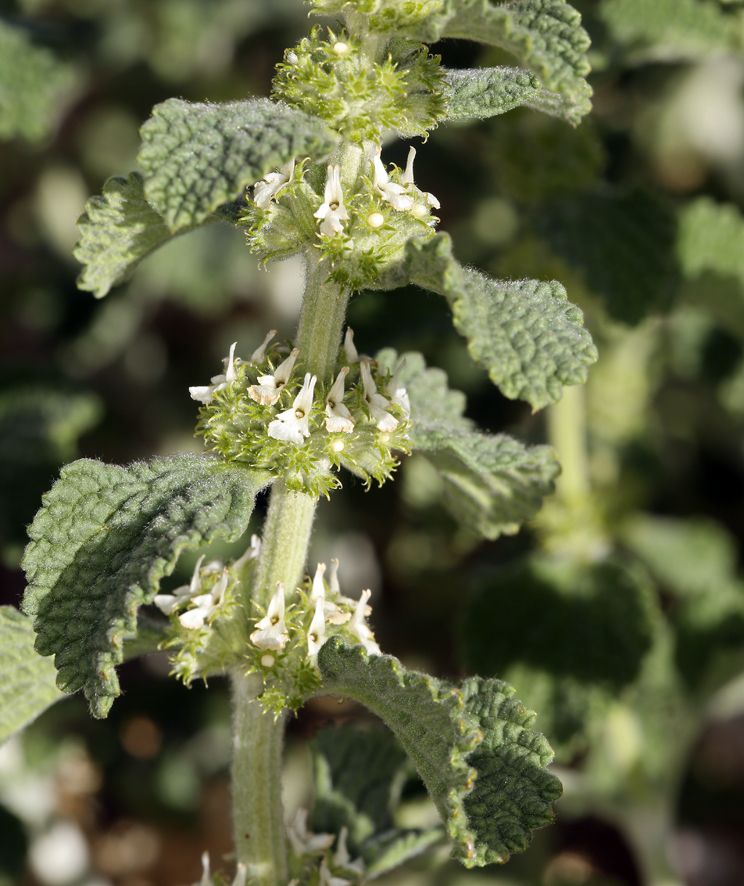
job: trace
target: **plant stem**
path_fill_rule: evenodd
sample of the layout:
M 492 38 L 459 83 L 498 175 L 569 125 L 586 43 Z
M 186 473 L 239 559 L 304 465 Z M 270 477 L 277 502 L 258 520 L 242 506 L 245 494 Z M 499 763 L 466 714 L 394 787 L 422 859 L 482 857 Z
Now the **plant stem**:
M 233 803 L 233 820 L 235 843 L 238 861 L 245 863 L 249 880 L 259 886 L 285 886 L 288 881 L 288 864 L 281 797 L 281 763 L 285 717 L 281 716 L 276 720 L 269 714 L 265 714 L 260 704 L 254 699 L 261 690 L 261 677 L 254 674 L 245 677 L 236 671 L 232 676 L 233 722 L 233 754 L 231 772 Z
M 547 410 L 547 422 L 548 438 L 557 451 L 562 469 L 561 474 L 556 484 L 557 493 L 566 505 L 579 504 L 588 498 L 590 491 L 590 477 L 586 439 L 585 393 L 583 384 L 563 388 L 563 398 Z

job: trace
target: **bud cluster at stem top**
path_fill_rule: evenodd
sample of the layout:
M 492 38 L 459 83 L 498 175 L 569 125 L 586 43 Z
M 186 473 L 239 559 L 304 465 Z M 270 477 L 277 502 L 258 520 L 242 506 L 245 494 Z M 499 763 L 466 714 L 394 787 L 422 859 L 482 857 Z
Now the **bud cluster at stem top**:
M 333 384 L 326 386 L 310 373 L 301 373 L 302 355 L 295 348 L 286 356 L 278 347 L 268 348 L 273 331 L 247 362 L 234 357 L 235 343 L 226 359 L 224 373 L 213 377 L 211 385 L 191 387 L 191 396 L 203 403 L 197 428 L 209 447 L 228 459 L 282 477 L 290 490 L 326 495 L 340 484 L 333 470 L 343 466 L 368 482 L 373 478 L 382 484 L 398 464 L 393 451 L 408 452 L 409 406 L 406 390 L 397 386 L 397 375 L 380 374 L 374 361 L 359 356 L 353 343 L 353 332 L 347 329 L 344 347 L 340 350 Z

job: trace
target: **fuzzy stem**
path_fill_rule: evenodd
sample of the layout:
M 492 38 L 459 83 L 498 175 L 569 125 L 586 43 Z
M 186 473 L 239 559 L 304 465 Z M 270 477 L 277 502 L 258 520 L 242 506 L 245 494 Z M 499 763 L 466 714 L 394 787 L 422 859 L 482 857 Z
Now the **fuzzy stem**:
M 581 503 L 586 500 L 590 492 L 590 478 L 586 438 L 585 393 L 583 384 L 564 388 L 562 399 L 547 410 L 547 423 L 548 437 L 551 443 L 557 450 L 562 469 L 561 474 L 556 484 L 557 493 L 566 505 Z

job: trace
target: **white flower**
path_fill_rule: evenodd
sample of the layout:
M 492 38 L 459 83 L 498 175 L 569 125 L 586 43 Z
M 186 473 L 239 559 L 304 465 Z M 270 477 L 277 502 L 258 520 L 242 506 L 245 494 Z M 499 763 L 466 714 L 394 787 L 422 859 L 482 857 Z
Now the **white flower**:
M 288 634 L 285 622 L 285 611 L 284 588 L 282 582 L 277 582 L 277 588 L 269 603 L 266 615 L 256 623 L 254 632 L 250 635 L 251 641 L 260 648 L 275 650 L 282 650 L 288 639 Z
M 335 866 L 360 874 L 364 874 L 365 866 L 363 861 L 360 857 L 352 861 L 346 844 L 348 833 L 348 828 L 344 825 L 341 829 L 337 839 L 336 851 L 333 856 L 333 861 Z
M 261 539 L 254 533 L 251 537 L 251 545 L 239 559 L 234 561 L 232 565 L 232 569 L 239 574 L 247 565 L 250 562 L 257 559 L 260 554 L 261 546 Z
M 235 877 L 233 881 L 232 886 L 246 886 L 247 872 L 246 865 L 240 862 L 237 866 L 237 871 Z
M 197 562 L 189 585 L 182 586 L 178 588 L 171 594 L 156 595 L 153 601 L 156 606 L 166 615 L 170 615 L 178 606 L 200 594 L 201 588 L 201 566 L 205 555 L 202 555 Z
M 304 442 L 304 438 L 310 437 L 309 424 L 309 418 L 313 400 L 313 393 L 317 378 L 307 373 L 302 387 L 297 395 L 291 408 L 280 413 L 268 426 L 268 435 L 274 438 L 300 447 Z
M 367 603 L 371 595 L 371 590 L 364 590 L 358 602 L 347 629 L 359 640 L 369 654 L 381 654 L 380 648 L 374 640 L 374 635 L 364 622 L 365 611 Z
M 340 181 L 340 167 L 328 165 L 324 195 L 324 202 L 314 214 L 314 217 L 321 220 L 320 233 L 329 236 L 343 232 L 343 226 L 342 221 L 348 220 L 349 216 L 343 201 L 343 193 Z
M 205 851 L 201 858 L 203 871 L 201 880 L 199 884 L 194 884 L 194 886 L 212 886 L 212 881 L 210 871 L 210 864 L 209 853 Z
M 263 405 L 273 405 L 279 398 L 282 390 L 289 380 L 293 368 L 299 352 L 295 347 L 290 354 L 277 368 L 272 375 L 258 376 L 258 384 L 249 387 L 248 394 L 251 399 Z
M 383 391 L 389 397 L 392 403 L 398 406 L 403 412 L 406 418 L 410 418 L 410 401 L 405 387 L 398 386 L 398 378 L 405 365 L 405 361 L 403 359 Z
M 326 587 L 323 578 L 327 566 L 323 563 L 318 563 L 311 590 L 309 601 L 312 604 L 316 604 L 319 599 L 323 599 L 323 611 L 325 620 L 334 624 L 344 624 L 350 619 L 351 613 L 342 611 L 332 599 L 327 598 L 335 595 L 332 587 L 328 596 L 326 593 Z M 338 560 L 333 560 L 331 573 L 335 579 L 335 586 L 338 590 L 338 581 L 335 575 L 338 564 Z
M 314 615 L 307 632 L 308 657 L 314 662 L 318 653 L 326 641 L 325 632 L 325 616 L 324 612 L 325 604 L 325 598 L 321 597 L 316 600 Z
M 415 188 L 413 172 L 413 163 L 416 155 L 416 151 L 414 147 L 410 147 L 405 170 L 400 179 L 401 184 L 409 185 Z M 429 206 L 438 209 L 440 208 L 440 203 L 436 197 L 432 194 L 427 192 L 421 192 Z M 423 204 L 415 204 L 421 206 L 428 214 L 428 207 L 423 206 Z M 419 213 L 414 212 L 414 214 L 419 215 Z
M 385 397 L 378 393 L 375 383 L 371 376 L 370 363 L 365 360 L 360 363 L 364 392 L 364 399 L 367 404 L 370 414 L 378 429 L 384 432 L 392 432 L 398 426 L 398 422 L 391 413 L 385 410 L 391 404 Z
M 340 594 L 340 586 L 338 576 L 339 561 L 336 557 L 331 560 L 331 567 L 329 571 L 329 577 L 328 581 L 330 594 L 332 597 Z
M 350 411 L 343 403 L 345 376 L 349 373 L 349 368 L 345 366 L 340 371 L 327 397 L 325 411 L 326 415 L 325 422 L 328 432 L 352 432 L 354 425 Z
M 343 347 L 346 357 L 347 363 L 352 364 L 359 361 L 359 355 L 353 341 L 354 334 L 351 328 L 347 327 L 344 339 Z
M 228 584 L 228 575 L 227 570 L 223 568 L 223 573 L 210 592 L 193 597 L 191 602 L 195 604 L 195 608 L 187 610 L 178 617 L 181 625 L 188 629 L 199 629 L 212 617 L 222 603 L 224 593 Z
M 374 169 L 373 185 L 378 194 L 396 210 L 401 211 L 410 210 L 414 204 L 414 200 L 406 193 L 406 189 L 403 185 L 391 182 L 380 157 L 381 150 L 378 146 L 375 153 L 371 158 Z
M 319 871 L 320 875 L 319 886 L 350 886 L 350 881 L 343 878 L 333 876 L 330 871 L 327 864 L 327 860 L 324 858 L 321 863 Z
M 265 358 L 265 352 L 269 343 L 276 334 L 277 330 L 270 330 L 266 336 L 261 346 L 256 349 L 251 356 L 250 361 L 252 363 L 261 363 Z
M 293 821 L 287 828 L 287 832 L 293 852 L 298 856 L 320 852 L 330 847 L 334 840 L 334 834 L 313 834 L 307 830 L 307 819 L 308 813 L 306 809 L 298 808 Z
M 323 576 L 326 570 L 326 566 L 325 563 L 318 563 L 312 585 L 309 601 L 313 604 L 315 604 L 319 598 L 325 598 L 325 585 L 323 580 Z
M 224 359 L 225 367 L 225 373 L 212 377 L 210 385 L 204 386 L 193 386 L 189 388 L 190 396 L 195 400 L 207 404 L 212 400 L 215 392 L 225 389 L 237 379 L 237 367 L 241 361 L 234 359 L 234 353 L 237 342 L 232 344 L 228 357 Z
M 257 206 L 263 209 L 267 209 L 271 201 L 284 186 L 291 181 L 294 172 L 295 164 L 295 160 L 293 159 L 282 167 L 280 172 L 276 172 L 270 173 L 265 176 L 263 181 L 256 183 L 254 190 L 254 201 Z

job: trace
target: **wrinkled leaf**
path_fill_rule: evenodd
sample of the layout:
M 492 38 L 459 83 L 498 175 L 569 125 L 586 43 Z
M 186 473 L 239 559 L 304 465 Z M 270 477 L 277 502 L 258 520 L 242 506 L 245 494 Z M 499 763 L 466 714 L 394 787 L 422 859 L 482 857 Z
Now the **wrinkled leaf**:
M 554 487 L 554 480 L 560 470 L 554 450 L 547 446 L 527 446 L 506 435 L 490 435 L 478 431 L 472 421 L 464 417 L 465 395 L 447 388 L 447 376 L 441 369 L 427 368 L 422 356 L 417 353 L 396 354 L 391 348 L 377 354 L 381 366 L 392 373 L 403 358 L 406 363 L 398 377 L 399 384 L 406 388 L 410 400 L 412 424 L 410 440 L 413 449 L 425 455 L 438 471 L 444 483 L 445 504 L 457 519 L 489 539 L 517 532 L 521 523 L 533 518 Z
M 31 722 L 49 706 L 64 696 L 55 684 L 56 672 L 52 661 L 39 655 L 34 649 L 34 633 L 31 619 L 11 606 L 0 606 L 0 743 Z
M 453 853 L 468 867 L 506 861 L 511 853 L 525 850 L 533 829 L 552 822 L 551 803 L 561 795 L 561 782 L 544 768 L 552 761 L 553 753 L 542 734 L 530 730 L 536 716 L 513 697 L 515 689 L 499 680 L 468 679 L 460 688 L 404 668 L 393 656 L 367 656 L 362 646 L 348 647 L 334 637 L 322 647 L 318 659 L 325 691 L 357 700 L 378 715 L 394 733 L 413 760 L 438 809 L 454 846 Z
M 170 99 L 154 107 L 151 118 L 141 128 L 143 145 L 137 158 L 144 171 L 144 192 L 147 199 L 163 217 L 173 233 L 205 221 L 218 207 L 238 199 L 244 188 L 256 182 L 269 172 L 296 157 L 310 156 L 316 161 L 322 160 L 333 149 L 336 136 L 318 119 L 284 105 L 264 99 L 217 104 L 190 103 L 179 99 Z
M 597 360 L 597 351 L 588 332 L 583 326 L 583 315 L 580 309 L 569 302 L 561 283 L 530 280 L 494 280 L 479 272 L 461 267 L 452 256 L 450 237 L 446 234 L 438 234 L 427 241 L 409 240 L 405 258 L 381 277 L 379 289 L 396 288 L 410 282 L 446 296 L 452 308 L 455 327 L 468 341 L 468 349 L 474 360 L 488 370 L 491 379 L 507 398 L 527 400 L 535 411 L 560 399 L 563 386 L 586 382 L 589 365 Z
M 31 538 L 23 560 L 29 583 L 22 609 L 34 619 L 37 652 L 55 656 L 58 686 L 68 693 L 83 689 L 95 716 L 105 717 L 120 689 L 114 666 L 122 662 L 124 637 L 135 633 L 138 606 L 152 602 L 162 577 L 171 573 L 182 549 L 204 546 L 218 537 L 236 541 L 246 529 L 258 490 L 267 484 L 268 477 L 209 457 L 183 455 L 120 467 L 84 459 L 65 466 L 28 531 Z

